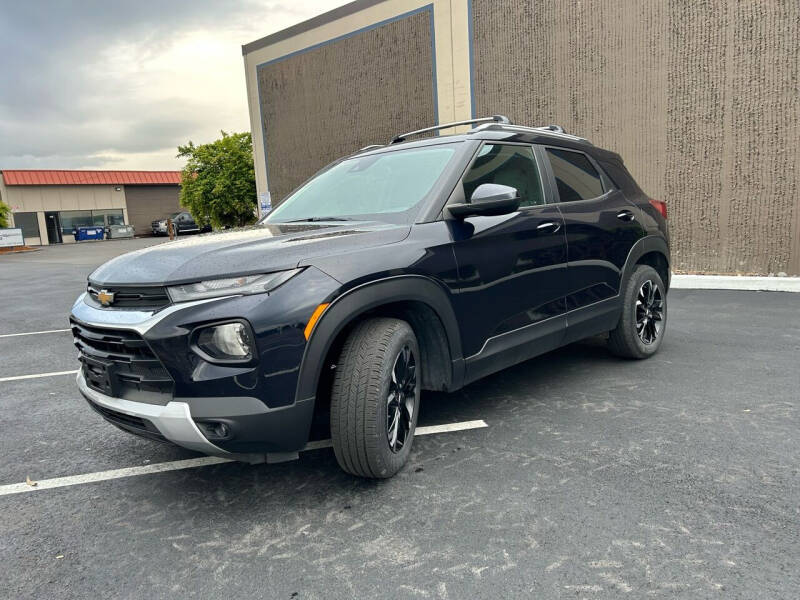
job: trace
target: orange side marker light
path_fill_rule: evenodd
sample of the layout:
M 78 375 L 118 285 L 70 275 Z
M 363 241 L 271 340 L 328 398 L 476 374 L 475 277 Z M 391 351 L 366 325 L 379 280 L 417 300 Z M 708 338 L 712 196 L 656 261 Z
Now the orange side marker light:
M 319 319 L 325 310 L 329 305 L 329 303 L 325 303 L 317 306 L 317 307 L 312 314 L 304 330 L 304 335 L 306 340 L 308 340 L 313 330 L 316 323 Z

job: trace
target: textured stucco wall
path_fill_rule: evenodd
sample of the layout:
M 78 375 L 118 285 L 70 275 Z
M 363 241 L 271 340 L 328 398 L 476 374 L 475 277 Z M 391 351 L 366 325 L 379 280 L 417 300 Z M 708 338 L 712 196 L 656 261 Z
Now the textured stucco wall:
M 280 201 L 296 186 L 332 160 L 366 145 L 386 142 L 394 134 L 436 121 L 436 95 L 434 89 L 434 57 L 431 31 L 432 15 L 431 10 L 424 10 L 403 18 L 258 67 L 257 80 L 266 151 L 267 177 L 274 204 Z
M 653 196 L 668 201 L 673 239 L 673 265 L 676 269 L 708 272 L 779 273 L 800 274 L 800 4 L 797 0 L 718 0 L 641 2 L 637 0 L 556 2 L 549 0 L 472 0 L 474 109 L 478 115 L 502 113 L 523 124 L 558 124 L 620 154 L 642 187 Z

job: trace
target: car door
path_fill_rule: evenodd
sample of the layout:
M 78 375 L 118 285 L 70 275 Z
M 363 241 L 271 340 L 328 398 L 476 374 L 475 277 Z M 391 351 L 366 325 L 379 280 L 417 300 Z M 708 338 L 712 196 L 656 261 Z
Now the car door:
M 563 220 L 556 204 L 546 202 L 550 192 L 545 184 L 531 145 L 487 142 L 480 147 L 451 201 L 459 201 L 470 196 L 479 185 L 486 183 L 502 184 L 514 187 L 520 192 L 520 210 L 511 214 L 496 216 L 475 216 L 449 221 L 458 271 L 458 292 L 454 296 L 454 309 L 460 325 L 467 381 L 475 380 L 487 374 L 557 347 L 565 335 L 566 245 Z
M 176 218 L 175 222 L 176 222 L 177 231 L 181 233 L 189 231 L 195 228 L 195 226 L 189 213 L 180 213 Z
M 566 298 L 568 334 L 565 343 L 612 329 L 616 324 L 619 312 L 619 295 L 622 272 L 630 249 L 644 233 L 642 226 L 636 219 L 633 207 L 589 155 L 578 150 L 545 146 L 536 151 L 545 159 L 551 186 L 559 200 L 558 206 L 564 219 L 568 254 L 567 273 L 568 289 Z
M 195 231 L 199 230 L 199 227 L 191 214 L 187 212 L 188 213 L 184 213 L 184 220 L 183 224 L 186 231 Z

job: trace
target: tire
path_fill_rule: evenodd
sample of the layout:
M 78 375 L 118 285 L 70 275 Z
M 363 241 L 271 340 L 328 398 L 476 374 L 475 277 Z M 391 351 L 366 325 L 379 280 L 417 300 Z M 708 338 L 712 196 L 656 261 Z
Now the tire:
M 368 478 L 388 478 L 398 472 L 407 461 L 413 441 L 420 401 L 420 356 L 416 338 L 410 325 L 404 321 L 390 318 L 372 318 L 356 325 L 343 345 L 334 375 L 331 396 L 330 423 L 334 452 L 341 468 L 351 474 Z M 393 375 L 400 380 L 401 390 L 393 381 Z M 401 361 L 411 366 L 408 370 L 403 370 Z M 392 427 L 397 417 L 397 428 Z
M 624 290 L 622 312 L 617 327 L 609 333 L 608 345 L 611 352 L 620 357 L 635 359 L 648 358 L 657 352 L 663 340 L 667 322 L 667 298 L 665 285 L 657 271 L 648 265 L 637 265 L 629 278 Z

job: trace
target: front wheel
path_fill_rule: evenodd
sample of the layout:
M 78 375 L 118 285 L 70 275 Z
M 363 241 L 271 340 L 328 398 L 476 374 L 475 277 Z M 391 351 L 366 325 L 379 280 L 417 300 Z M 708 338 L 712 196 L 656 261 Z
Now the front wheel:
M 351 474 L 371 478 L 389 478 L 402 468 L 408 459 L 416 427 L 420 396 L 420 369 L 418 344 L 412 328 L 405 321 L 388 318 L 373 318 L 358 324 L 349 335 L 343 346 L 335 372 L 331 394 L 331 435 L 336 458 L 342 469 Z
M 658 272 L 648 265 L 638 265 L 629 278 L 623 293 L 623 307 L 619 322 L 616 328 L 610 332 L 608 343 L 610 350 L 616 355 L 627 358 L 642 359 L 654 355 L 662 343 L 667 320 L 667 311 L 666 288 Z

